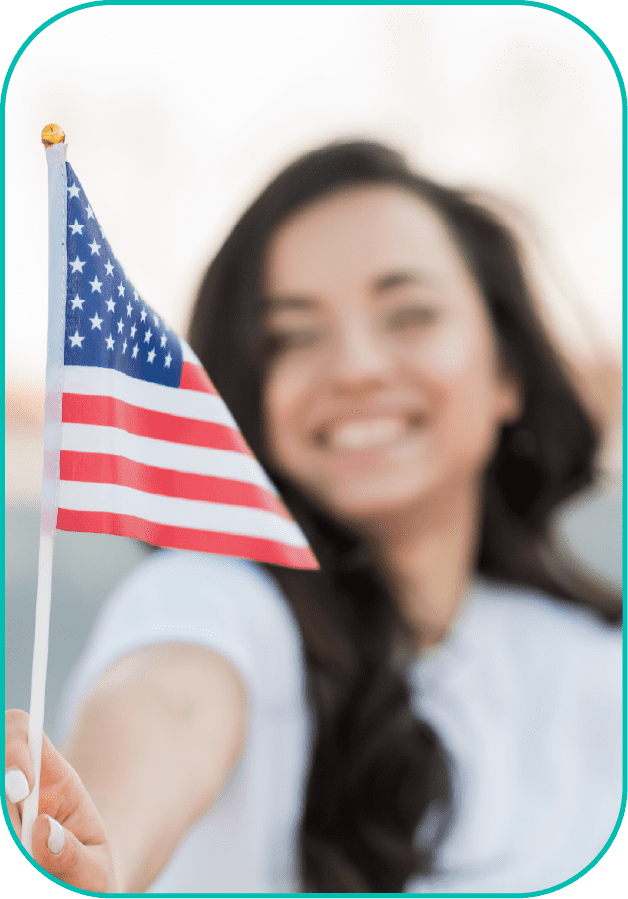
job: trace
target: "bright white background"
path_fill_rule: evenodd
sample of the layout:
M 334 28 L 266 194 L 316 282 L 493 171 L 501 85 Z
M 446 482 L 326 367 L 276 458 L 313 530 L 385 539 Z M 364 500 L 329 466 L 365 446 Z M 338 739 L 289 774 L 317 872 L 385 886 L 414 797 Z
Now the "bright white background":
M 176 329 L 184 329 L 198 276 L 235 218 L 266 180 L 293 155 L 326 139 L 360 134 L 385 139 L 403 148 L 417 166 L 444 180 L 492 189 L 526 205 L 537 223 L 550 266 L 559 279 L 548 292 L 561 330 L 571 343 L 594 330 L 619 353 L 621 324 L 620 179 L 620 93 L 614 72 L 602 51 L 582 28 L 546 10 L 516 6 L 366 6 L 105 7 L 82 10 L 51 25 L 25 50 L 11 79 L 7 100 L 7 195 L 8 237 L 6 327 L 8 376 L 40 382 L 44 379 L 46 308 L 46 165 L 39 137 L 42 127 L 53 120 L 66 131 L 70 159 L 116 253 L 137 289 Z

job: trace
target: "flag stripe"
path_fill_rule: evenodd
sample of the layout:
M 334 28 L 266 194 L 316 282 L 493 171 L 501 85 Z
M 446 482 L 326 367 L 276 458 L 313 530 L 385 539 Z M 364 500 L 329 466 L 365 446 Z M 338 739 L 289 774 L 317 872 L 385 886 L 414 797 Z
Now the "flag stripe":
M 119 428 L 129 433 L 179 444 L 204 447 L 244 453 L 250 456 L 250 451 L 239 433 L 230 427 L 210 421 L 201 421 L 141 408 L 108 396 L 89 396 L 65 393 L 63 397 L 62 422 L 67 423 L 75 423 Z
M 135 462 L 123 457 L 94 452 L 82 453 L 62 450 L 60 456 L 60 475 L 62 480 L 98 483 L 116 484 L 166 496 L 266 509 L 288 519 L 288 513 L 274 495 L 256 485 L 230 479 L 180 472 Z
M 60 508 L 58 513 L 57 528 L 61 530 L 111 534 L 139 539 L 160 546 L 248 558 L 257 561 L 314 570 L 318 565 L 308 547 L 290 546 L 274 540 L 165 525 L 151 522 L 125 514 L 77 511 Z
M 295 523 L 271 512 L 245 507 L 155 495 L 124 486 L 61 480 L 59 492 L 59 508 L 75 510 L 127 514 L 160 524 L 170 524 L 177 527 L 189 527 L 214 531 L 227 531 L 240 535 L 246 534 L 269 539 L 278 538 L 290 545 L 302 546 L 306 544 L 303 534 Z
M 217 394 L 215 389 L 204 370 L 199 366 L 185 360 L 184 358 L 179 389 L 189 390 Z
M 104 447 L 109 455 L 122 456 L 139 463 L 154 465 L 159 468 L 176 469 L 184 472 L 228 478 L 254 484 L 276 493 L 274 486 L 256 459 L 243 453 L 181 445 L 131 434 L 117 428 L 68 423 L 62 425 L 62 450 L 84 452 L 101 451 Z
M 187 362 L 204 370 L 197 356 L 189 345 L 184 339 L 180 341 L 183 363 Z
M 208 420 L 236 428 L 236 423 L 221 397 L 216 394 L 205 394 L 190 390 L 168 387 L 134 378 L 114 369 L 95 367 L 65 365 L 64 370 L 64 392 L 70 394 L 110 396 L 133 405 L 156 411 L 204 421 Z

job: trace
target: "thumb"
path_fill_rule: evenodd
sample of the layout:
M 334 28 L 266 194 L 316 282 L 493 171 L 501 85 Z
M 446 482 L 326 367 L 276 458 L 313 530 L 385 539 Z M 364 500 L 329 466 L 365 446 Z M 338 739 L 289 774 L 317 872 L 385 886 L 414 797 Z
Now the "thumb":
M 116 890 L 106 853 L 101 846 L 84 846 L 71 831 L 65 828 L 56 820 L 45 814 L 40 814 L 32 826 L 32 846 L 34 859 L 43 868 L 55 877 L 70 885 L 83 889 L 96 892 L 111 892 Z

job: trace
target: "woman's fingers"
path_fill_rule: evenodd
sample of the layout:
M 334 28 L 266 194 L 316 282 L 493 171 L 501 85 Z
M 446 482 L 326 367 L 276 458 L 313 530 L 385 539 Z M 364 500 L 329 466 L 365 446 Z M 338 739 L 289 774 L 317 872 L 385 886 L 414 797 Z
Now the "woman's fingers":
M 24 791 L 24 780 L 28 787 L 28 794 L 32 790 L 34 783 L 34 771 L 31 754 L 28 745 L 28 730 L 29 718 L 26 712 L 19 710 L 11 710 L 5 713 L 5 787 L 15 795 Z M 6 794 L 13 803 L 23 800 L 27 796 L 23 795 L 15 799 Z M 6 775 L 12 771 L 7 780 Z
M 71 816 L 73 829 L 80 840 L 100 841 L 104 838 L 95 820 L 94 809 L 78 777 L 72 768 L 44 734 L 43 736 L 40 780 L 39 809 L 55 818 L 64 821 Z M 28 742 L 29 715 L 20 710 L 11 710 L 5 714 L 5 791 L 8 802 L 12 803 L 21 821 L 22 801 L 34 788 L 34 768 Z M 10 817 L 15 826 L 15 815 Z
M 34 823 L 32 833 L 32 841 L 33 857 L 38 864 L 55 877 L 78 888 L 98 892 L 110 892 L 116 889 L 113 877 L 110 857 L 104 846 L 87 846 L 82 844 L 71 831 L 63 827 L 59 822 L 45 814 L 41 814 Z
M 48 872 L 67 883 L 82 889 L 104 892 L 116 890 L 111 855 L 99 814 L 75 771 L 44 735 L 43 739 L 39 799 L 39 815 L 33 825 L 32 834 L 33 857 Z M 20 838 L 23 801 L 34 787 L 34 769 L 28 743 L 28 716 L 25 712 L 13 710 L 5 714 L 6 743 L 5 789 L 10 820 Z
M 5 713 L 5 792 L 10 820 L 18 835 L 21 836 L 21 813 L 23 800 L 30 794 L 34 785 L 34 770 L 31 755 L 28 746 L 28 715 L 20 710 L 11 710 Z

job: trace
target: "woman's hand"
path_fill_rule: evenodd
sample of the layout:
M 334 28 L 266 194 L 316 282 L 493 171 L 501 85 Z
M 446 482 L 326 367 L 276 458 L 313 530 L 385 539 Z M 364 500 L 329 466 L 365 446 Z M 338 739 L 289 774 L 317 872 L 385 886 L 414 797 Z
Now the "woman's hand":
M 190 644 L 159 644 L 138 649 L 109 666 L 84 697 L 78 717 L 61 755 L 44 736 L 39 816 L 34 825 L 32 837 L 34 859 L 50 873 L 73 886 L 94 891 L 144 892 L 154 881 L 189 828 L 210 809 L 244 746 L 247 716 L 247 695 L 239 675 L 227 660 L 207 648 Z M 32 789 L 35 775 L 27 743 L 28 717 L 23 711 L 7 712 L 6 768 L 24 773 L 27 783 L 22 793 Z M 13 826 L 21 834 L 21 810 L 20 775 L 9 776 L 9 786 L 18 788 L 8 803 Z M 63 827 L 63 846 L 57 854 L 48 847 L 50 828 L 46 813 Z
M 49 873 L 72 886 L 96 892 L 117 892 L 111 853 L 100 816 L 76 772 L 54 747 L 44 734 L 43 743 L 39 807 L 40 813 L 33 825 L 32 834 L 33 858 Z M 12 710 L 5 714 L 6 741 L 5 746 L 6 797 L 10 819 L 18 835 L 21 836 L 21 820 L 23 801 L 34 787 L 34 769 L 28 743 L 28 716 L 24 711 Z

